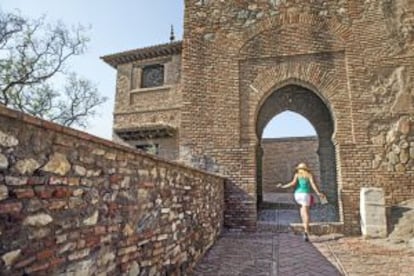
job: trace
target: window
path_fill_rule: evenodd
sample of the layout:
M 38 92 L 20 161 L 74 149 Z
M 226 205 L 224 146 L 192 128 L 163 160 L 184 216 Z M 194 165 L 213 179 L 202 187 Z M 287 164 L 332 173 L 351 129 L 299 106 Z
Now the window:
M 157 155 L 158 154 L 158 150 L 159 146 L 158 144 L 143 144 L 139 145 L 136 145 L 136 148 L 145 152 L 148 153 Z
M 153 65 L 145 66 L 142 70 L 142 75 L 141 88 L 147 88 L 161 86 L 164 84 L 164 66 L 160 64 L 156 64 L 158 65 Z

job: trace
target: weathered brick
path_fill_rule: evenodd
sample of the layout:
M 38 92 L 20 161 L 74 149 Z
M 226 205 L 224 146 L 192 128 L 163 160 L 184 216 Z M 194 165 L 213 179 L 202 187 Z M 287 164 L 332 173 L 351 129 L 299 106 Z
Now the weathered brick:
M 106 232 L 106 227 L 104 226 L 96 226 L 95 229 L 95 234 L 97 235 L 101 235 L 106 233 L 107 231 Z
M 66 207 L 67 206 L 67 202 L 63 200 L 53 200 L 49 202 L 48 201 L 47 207 L 48 209 L 53 210 L 62 209 Z
M 0 214 L 3 213 L 14 213 L 19 212 L 21 211 L 23 206 L 21 202 L 11 202 L 9 203 L 0 203 Z
M 80 250 L 73 253 L 68 256 L 68 260 L 71 261 L 80 259 L 85 257 L 89 255 L 90 250 L 89 248 L 85 248 L 87 249 Z
M 36 255 L 36 259 L 40 261 L 46 259 L 50 259 L 54 254 L 54 250 L 52 249 L 46 249 L 42 251 L 37 253 Z
M 31 257 L 21 260 L 14 265 L 15 268 L 18 269 L 25 267 L 29 265 L 34 262 L 35 262 L 36 258 L 35 256 L 31 256 Z
M 32 188 L 29 188 L 25 189 L 15 189 L 14 188 L 13 193 L 18 199 L 25 198 L 32 198 L 36 195 L 35 194 Z
M 93 236 L 91 237 L 87 237 L 85 240 L 86 244 L 85 245 L 86 247 L 91 248 L 99 244 L 100 244 L 100 237 L 98 236 Z
M 5 179 L 6 185 L 13 186 L 21 186 L 26 185 L 28 178 L 26 177 L 20 177 L 10 176 L 6 176 Z
M 35 189 L 35 193 L 39 198 L 44 199 L 48 199 L 52 197 L 53 189 L 47 186 L 39 186 L 34 188 Z
M 64 264 L 66 261 L 66 259 L 64 258 L 52 258 L 49 262 L 49 267 L 51 268 L 56 266 L 60 266 Z
M 37 263 L 25 269 L 25 272 L 30 274 L 36 272 L 47 270 L 50 266 L 50 263 L 48 262 L 44 262 L 46 263 Z
M 71 189 L 63 187 L 56 187 L 53 192 L 52 195 L 53 197 L 58 198 L 63 198 L 71 196 L 72 192 Z
M 48 178 L 46 177 L 42 177 L 32 176 L 27 179 L 27 185 L 46 185 L 44 184 L 48 183 Z

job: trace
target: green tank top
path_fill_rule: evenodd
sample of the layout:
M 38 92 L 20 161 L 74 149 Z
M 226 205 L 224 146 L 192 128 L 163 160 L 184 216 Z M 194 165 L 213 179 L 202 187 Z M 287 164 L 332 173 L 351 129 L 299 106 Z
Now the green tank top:
M 304 177 L 298 177 L 295 192 L 304 193 L 309 193 L 311 192 L 310 185 L 310 180 L 308 178 Z

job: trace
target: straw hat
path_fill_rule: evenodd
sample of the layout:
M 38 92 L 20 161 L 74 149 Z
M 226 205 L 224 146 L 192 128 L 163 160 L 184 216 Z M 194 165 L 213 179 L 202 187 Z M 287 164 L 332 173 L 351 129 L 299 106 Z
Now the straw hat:
M 302 163 L 304 162 L 300 163 L 299 163 L 296 168 L 296 170 L 302 169 L 307 171 L 311 171 L 310 170 L 307 166 L 306 163 Z

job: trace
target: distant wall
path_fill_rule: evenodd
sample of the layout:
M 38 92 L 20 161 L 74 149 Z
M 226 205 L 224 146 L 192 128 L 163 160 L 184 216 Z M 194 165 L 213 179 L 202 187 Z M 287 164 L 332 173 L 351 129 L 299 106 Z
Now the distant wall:
M 316 182 L 320 184 L 320 168 L 319 159 L 317 154 L 318 144 L 318 137 L 292 137 L 290 138 L 268 138 L 262 140 L 263 158 L 262 167 L 263 165 L 263 192 L 271 192 L 280 191 L 275 187 L 277 183 L 286 183 L 292 180 L 297 164 L 301 162 L 305 162 L 314 174 Z M 281 190 L 285 192 L 287 190 Z
M 223 178 L 174 163 L 164 161 L 117 144 L 0 107 L 0 271 L 6 275 L 38 274 L 45 275 L 120 275 L 131 271 L 133 275 L 151 275 L 168 272 L 172 275 L 180 275 L 191 270 L 195 263 L 215 241 L 222 228 L 223 220 Z

